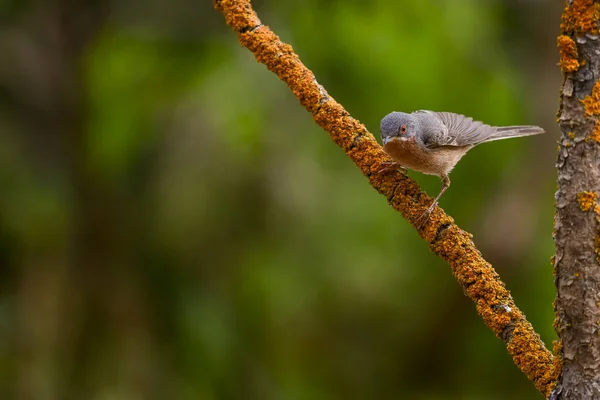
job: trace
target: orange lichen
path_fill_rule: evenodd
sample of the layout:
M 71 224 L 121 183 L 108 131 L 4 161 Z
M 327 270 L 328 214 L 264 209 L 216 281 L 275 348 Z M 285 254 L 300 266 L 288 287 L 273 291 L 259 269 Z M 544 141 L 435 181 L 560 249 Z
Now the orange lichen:
M 562 350 L 563 346 L 562 345 L 562 341 L 558 340 L 554 340 L 553 343 L 553 350 L 554 354 L 558 355 L 562 354 Z
M 577 46 L 574 40 L 570 37 L 565 35 L 558 36 L 558 44 L 560 57 L 559 64 L 561 68 L 564 73 L 573 72 L 579 69 L 580 63 L 578 60 L 578 53 Z
M 600 121 L 597 121 L 595 126 L 591 134 L 586 137 L 586 142 L 592 141 L 599 142 L 600 144 Z
M 564 327 L 562 327 L 561 322 L 558 318 L 555 318 L 553 322 L 553 327 L 557 334 L 559 334 L 564 331 Z M 554 311 L 556 312 L 556 299 L 553 304 Z
M 600 80 L 594 84 L 592 89 L 592 93 L 584 98 L 581 102 L 585 108 L 585 113 L 586 117 L 600 117 Z M 586 142 L 593 141 L 600 142 L 600 121 L 596 121 L 596 123 L 593 129 L 587 137 L 585 138 Z
M 596 116 L 600 115 L 600 80 L 595 83 L 591 95 L 587 96 L 581 101 L 585 108 L 585 113 L 587 117 Z
M 426 208 L 431 204 L 432 198 L 422 192 L 417 183 L 401 172 L 386 174 L 378 173 L 383 163 L 391 160 L 364 125 L 355 119 L 318 84 L 312 72 L 304 66 L 291 47 L 283 42 L 267 27 L 261 25 L 248 0 L 215 0 L 215 7 L 225 14 L 227 23 L 237 32 L 241 44 L 253 52 L 257 60 L 265 65 L 287 84 L 303 106 L 312 114 L 314 119 L 345 152 L 368 178 L 371 185 L 380 193 L 385 196 L 392 207 L 400 212 L 415 226 L 420 226 L 419 219 Z M 425 227 L 418 232 L 429 242 L 431 250 L 449 263 L 455 277 L 466 293 L 476 303 L 476 308 L 484 321 L 505 344 L 516 365 L 532 380 L 540 392 L 547 394 L 551 390 L 556 379 L 553 357 L 515 303 L 497 273 L 476 248 L 469 233 L 463 231 L 438 207 L 432 213 Z
M 595 192 L 588 191 L 584 191 L 577 194 L 577 199 L 579 203 L 580 209 L 585 212 L 586 212 L 592 209 L 595 205 L 596 200 L 598 196 Z
M 532 335 L 537 336 L 529 324 L 517 323 L 514 327 L 511 341 L 507 346 L 508 350 L 513 356 L 515 363 L 522 366 L 522 371 L 528 376 L 532 377 L 537 389 L 546 397 L 550 395 L 557 381 L 560 370 L 554 365 L 554 358 L 538 357 L 540 353 L 532 351 L 530 338 Z
M 593 0 L 573 0 L 570 6 L 565 1 L 565 7 L 562 16 L 562 22 L 560 27 L 563 32 L 579 34 L 584 33 L 598 33 L 598 20 L 600 16 L 600 5 Z
M 239 33 L 249 30 L 261 25 L 261 22 L 248 1 L 226 0 L 214 0 L 214 7 L 225 15 L 226 23 Z
M 561 340 L 556 340 L 552 342 L 553 344 L 553 352 L 555 355 L 553 362 L 553 366 L 549 372 L 550 376 L 548 376 L 549 381 L 554 383 L 547 386 L 545 396 L 548 398 L 552 392 L 558 381 L 559 376 L 561 375 L 563 363 L 563 345 Z

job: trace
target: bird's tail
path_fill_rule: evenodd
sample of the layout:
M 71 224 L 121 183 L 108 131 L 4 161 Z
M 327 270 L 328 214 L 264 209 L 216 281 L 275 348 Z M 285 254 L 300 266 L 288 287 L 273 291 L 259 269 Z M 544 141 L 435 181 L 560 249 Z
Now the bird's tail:
M 544 129 L 540 127 L 536 126 L 508 126 L 504 127 L 497 127 L 495 132 L 483 141 L 486 142 L 510 138 L 526 136 L 535 135 L 545 133 Z

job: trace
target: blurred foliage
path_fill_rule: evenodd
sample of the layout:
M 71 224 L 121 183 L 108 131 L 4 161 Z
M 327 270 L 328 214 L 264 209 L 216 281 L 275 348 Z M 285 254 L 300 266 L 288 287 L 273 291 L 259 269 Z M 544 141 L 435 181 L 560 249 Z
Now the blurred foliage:
M 0 1 L 0 50 L 5 60 L 0 67 L 0 256 L 0 399 L 407 399 L 426 400 L 536 398 L 536 390 L 512 363 L 503 346 L 482 323 L 445 264 L 431 254 L 417 234 L 372 188 L 275 76 L 253 60 L 208 1 Z M 453 184 L 440 203 L 459 225 L 471 231 L 483 253 L 505 279 L 516 300 L 549 346 L 553 339 L 552 210 L 556 93 L 561 78 L 556 64 L 555 37 L 561 5 L 548 0 L 528 1 L 473 0 L 373 1 L 307 0 L 300 2 L 254 1 L 259 17 L 294 48 L 332 96 L 377 135 L 379 119 L 392 110 L 434 109 L 463 113 L 496 125 L 527 123 L 545 126 L 549 135 L 490 144 L 472 151 L 452 173 Z M 440 189 L 438 179 L 409 172 L 431 194 Z M 522 17 L 536 13 L 536 22 Z

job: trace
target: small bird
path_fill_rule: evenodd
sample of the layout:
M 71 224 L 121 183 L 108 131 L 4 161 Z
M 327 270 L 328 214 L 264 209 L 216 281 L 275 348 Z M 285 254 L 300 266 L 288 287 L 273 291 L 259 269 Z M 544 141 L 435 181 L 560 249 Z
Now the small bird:
M 456 164 L 471 148 L 482 143 L 502 139 L 540 134 L 545 132 L 542 128 L 535 126 L 515 126 L 497 127 L 488 125 L 463 115 L 447 112 L 435 112 L 421 109 L 410 114 L 399 112 L 391 112 L 381 120 L 380 129 L 384 149 L 394 161 L 379 172 L 383 172 L 404 167 L 427 174 L 439 176 L 442 182 L 442 188 L 431 205 L 420 218 L 427 217 L 438 203 L 440 197 L 450 186 L 449 174 Z

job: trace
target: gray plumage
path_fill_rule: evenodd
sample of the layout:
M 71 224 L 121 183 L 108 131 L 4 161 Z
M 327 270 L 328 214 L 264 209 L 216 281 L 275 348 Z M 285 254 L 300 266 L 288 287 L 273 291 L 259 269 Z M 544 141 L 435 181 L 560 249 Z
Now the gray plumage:
M 535 126 L 509 126 L 501 127 L 491 126 L 463 115 L 447 112 L 436 112 L 425 110 L 420 110 L 410 114 L 399 112 L 392 112 L 383 118 L 380 125 L 381 135 L 385 151 L 394 159 L 396 169 L 401 166 L 424 173 L 436 175 L 440 177 L 443 183 L 442 190 L 424 215 L 432 211 L 443 192 L 450 186 L 449 173 L 466 152 L 478 144 L 502 139 L 533 135 L 544 133 L 542 128 Z
M 392 112 L 381 120 L 381 132 L 382 138 L 400 136 L 399 129 L 402 124 L 407 124 L 408 129 L 407 136 L 414 134 L 428 148 L 434 148 L 442 146 L 474 146 L 486 142 L 508 138 L 526 136 L 544 133 L 542 128 L 535 126 L 509 126 L 501 127 L 491 126 L 463 115 L 447 112 L 436 112 L 425 110 L 421 110 L 409 114 L 398 112 Z

